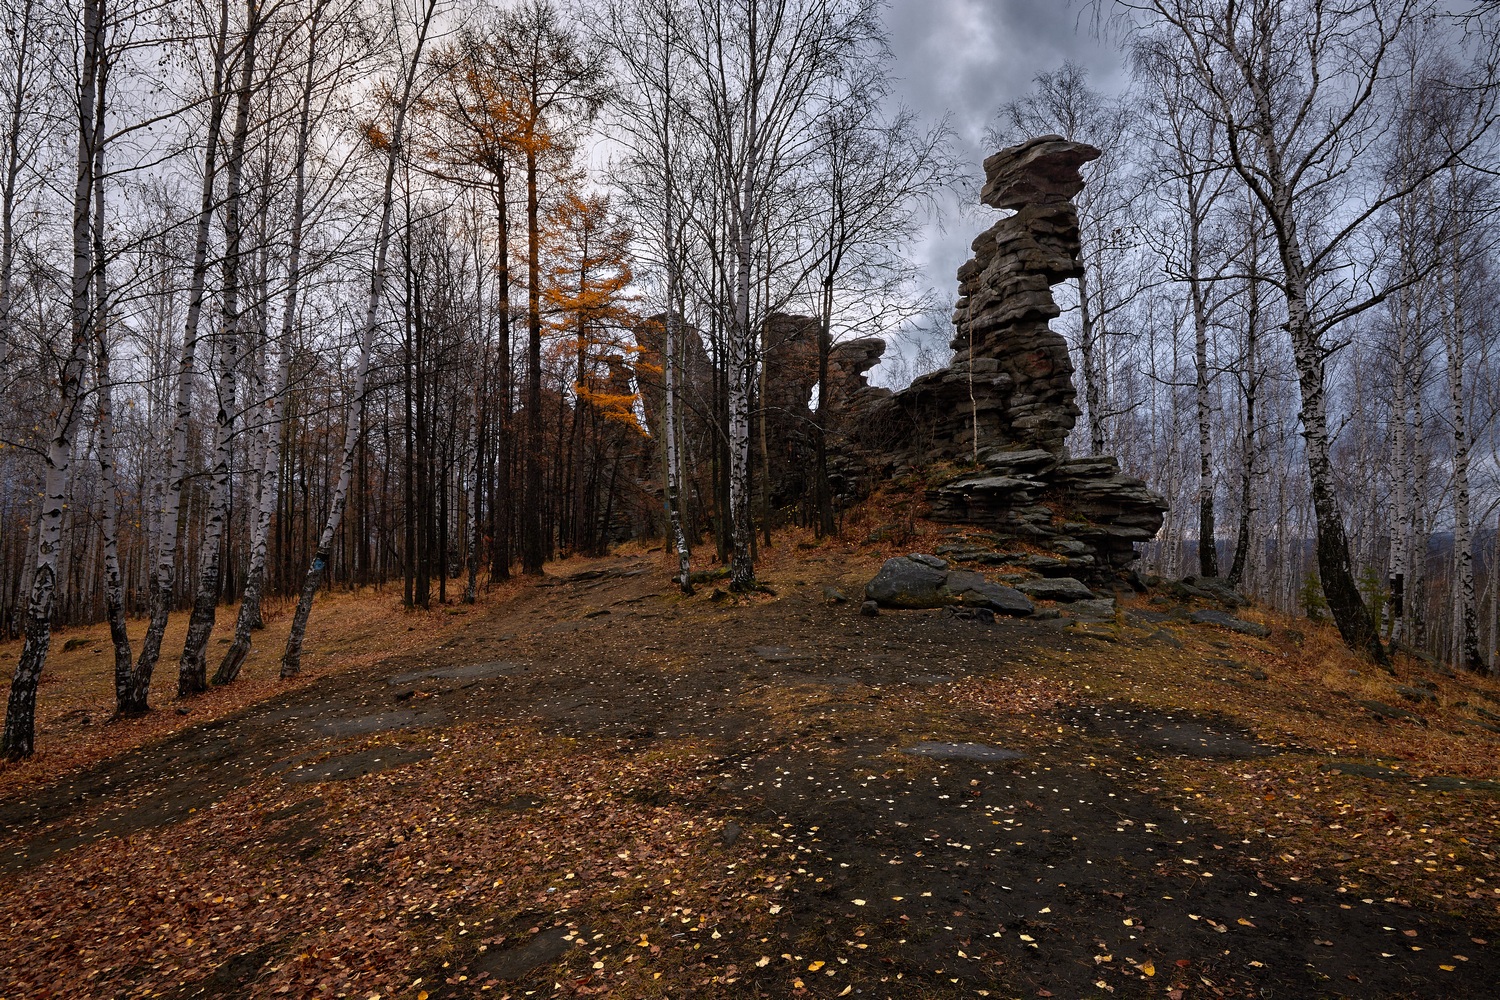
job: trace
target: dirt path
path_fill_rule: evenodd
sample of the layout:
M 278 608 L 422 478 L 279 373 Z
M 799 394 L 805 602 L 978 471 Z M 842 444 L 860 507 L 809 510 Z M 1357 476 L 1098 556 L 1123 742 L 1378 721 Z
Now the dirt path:
M 1231 769 L 1308 750 L 1266 744 L 1230 722 L 1094 698 L 1075 678 L 1038 676 L 1061 646 L 1108 658 L 1110 649 L 1036 621 L 977 622 L 929 612 L 860 617 L 852 603 L 829 604 L 816 568 L 750 604 L 674 597 L 650 562 L 622 558 L 568 579 L 550 579 L 435 649 L 274 700 L 0 805 L 0 900 L 18 919 L 0 934 L 0 996 L 265 995 L 410 996 L 1090 996 L 1484 996 L 1500 978 L 1490 927 L 1403 899 L 1360 894 L 1333 876 L 1289 876 L 1270 837 L 1234 838 L 1176 806 L 1164 787 L 1181 761 Z

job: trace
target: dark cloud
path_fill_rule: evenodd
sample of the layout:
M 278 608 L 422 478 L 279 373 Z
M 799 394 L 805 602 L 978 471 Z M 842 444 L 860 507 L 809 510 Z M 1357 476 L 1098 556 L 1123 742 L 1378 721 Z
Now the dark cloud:
M 984 148 L 983 137 L 1000 105 L 1029 91 L 1037 74 L 1057 68 L 1068 58 L 1089 68 L 1093 85 L 1106 91 L 1120 87 L 1125 72 L 1115 44 L 1095 38 L 1080 4 L 1048 0 L 891 0 L 886 19 L 898 81 L 895 97 L 933 122 L 948 114 L 958 136 L 965 167 L 976 188 L 982 176 L 981 160 L 993 150 Z M 962 205 L 956 197 L 945 204 L 946 230 L 931 225 L 921 245 L 913 248 L 913 256 L 924 263 L 931 285 L 943 296 L 955 291 L 955 271 L 969 255 L 969 245 L 975 231 L 988 223 L 989 210 Z

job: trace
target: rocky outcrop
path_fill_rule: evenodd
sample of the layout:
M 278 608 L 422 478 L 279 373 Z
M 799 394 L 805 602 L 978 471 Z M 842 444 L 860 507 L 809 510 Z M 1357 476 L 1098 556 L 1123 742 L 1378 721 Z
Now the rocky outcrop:
M 930 489 L 927 495 L 933 520 L 981 525 L 1003 540 L 1014 540 L 1057 553 L 1058 568 L 1087 578 L 1106 579 L 1126 569 L 1136 558 L 1134 544 L 1152 539 L 1160 527 L 1166 502 L 1139 480 L 1121 474 L 1113 457 L 1070 459 L 1042 449 L 1015 451 L 996 449 L 981 453 L 982 471 L 957 476 Z M 1034 568 L 1048 576 L 1045 556 Z
M 1101 155 L 1096 148 L 1047 135 L 1000 151 L 986 160 L 982 202 L 1009 212 L 973 240 L 974 256 L 960 268 L 952 362 L 893 395 L 866 385 L 863 374 L 880 356 L 868 341 L 845 345 L 830 383 L 831 427 L 841 496 L 858 497 L 900 469 L 948 461 L 979 464 L 980 470 L 962 473 L 928 490 L 933 519 L 982 526 L 1002 541 L 1022 542 L 1056 554 L 1037 558 L 1062 570 L 1042 575 L 1069 575 L 1111 583 L 1135 559 L 1134 543 L 1151 539 L 1160 527 L 1166 503 L 1141 481 L 1122 474 L 1113 457 L 1070 458 L 1065 443 L 1078 415 L 1067 343 L 1048 323 L 1061 313 L 1050 291 L 1056 283 L 1080 276 L 1078 221 L 1072 198 L 1084 187 L 1080 167 Z

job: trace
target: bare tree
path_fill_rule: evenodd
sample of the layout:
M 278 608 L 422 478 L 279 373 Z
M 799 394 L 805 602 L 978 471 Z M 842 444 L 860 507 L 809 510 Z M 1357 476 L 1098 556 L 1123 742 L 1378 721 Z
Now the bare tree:
M 89 0 L 84 4 L 80 44 L 81 58 L 76 96 L 77 148 L 73 196 L 71 292 L 69 314 L 71 337 L 59 371 L 58 404 L 45 455 L 45 481 L 23 647 L 12 682 L 0 751 L 13 760 L 28 758 L 34 753 L 36 692 L 50 644 L 52 610 L 58 587 L 58 563 L 61 546 L 64 511 L 67 502 L 75 435 L 78 429 L 89 347 L 93 339 L 92 303 L 93 251 L 92 230 L 98 78 L 103 46 L 103 27 L 107 14 L 105 0 Z
M 1398 41 L 1415 30 L 1432 5 L 1418 0 L 1375 0 L 1335 5 L 1322 0 L 1152 0 L 1135 8 L 1144 13 L 1142 30 L 1174 38 L 1202 92 L 1195 111 L 1217 122 L 1224 134 L 1226 159 L 1260 203 L 1271 225 L 1281 269 L 1276 283 L 1283 297 L 1301 392 L 1301 422 L 1316 521 L 1318 566 L 1325 597 L 1345 642 L 1384 662 L 1385 654 L 1374 621 L 1354 580 L 1347 537 L 1334 481 L 1325 365 L 1338 346 L 1332 339 L 1344 323 L 1382 301 L 1392 289 L 1376 286 L 1371 261 L 1360 259 L 1361 244 L 1379 213 L 1426 179 L 1418 176 L 1396 185 L 1371 184 L 1371 156 L 1388 134 L 1391 56 Z M 1493 119 L 1493 97 L 1476 100 L 1439 167 L 1460 158 L 1489 130 Z
M 313 600 L 327 567 L 348 496 L 356 452 L 363 423 L 366 384 L 380 309 L 384 299 L 393 210 L 393 190 L 397 169 L 403 157 L 406 120 L 422 63 L 422 55 L 433 20 L 438 0 L 423 0 L 414 46 L 403 62 L 402 82 L 392 110 L 393 120 L 389 137 L 377 137 L 377 130 L 372 127 L 370 136 L 386 150 L 384 177 L 370 286 L 360 333 L 359 348 L 337 482 L 330 500 L 330 508 L 312 562 L 305 576 L 281 664 L 281 677 L 290 677 L 300 673 L 300 655 Z

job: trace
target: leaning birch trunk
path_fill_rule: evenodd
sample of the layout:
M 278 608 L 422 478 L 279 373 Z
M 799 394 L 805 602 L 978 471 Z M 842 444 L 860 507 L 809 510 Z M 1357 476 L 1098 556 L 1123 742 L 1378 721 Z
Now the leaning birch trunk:
M 1288 233 L 1281 240 L 1288 327 L 1301 395 L 1300 411 L 1317 533 L 1316 554 L 1322 588 L 1334 621 L 1347 646 L 1368 652 L 1381 665 L 1389 662 L 1368 609 L 1354 581 L 1347 538 L 1335 486 L 1328 426 L 1324 352 L 1309 312 L 1308 285 L 1300 247 Z
M 208 253 L 218 161 L 218 149 L 225 103 L 224 84 L 228 30 L 228 0 L 221 0 L 218 36 L 215 41 L 213 87 L 210 97 L 208 125 L 204 148 L 205 161 L 182 349 L 179 359 L 175 396 L 171 459 L 161 513 L 161 534 L 149 600 L 149 622 L 132 681 L 128 702 L 119 707 L 124 715 L 147 712 L 150 683 L 158 660 L 174 594 L 182 496 L 187 475 L 189 425 L 192 419 L 192 395 L 199 327 L 209 263 Z
M 128 700 L 133 670 L 133 655 L 125 618 L 122 576 L 118 548 L 118 498 L 113 438 L 111 357 L 108 341 L 109 310 L 104 229 L 106 205 L 104 171 L 108 62 L 101 57 L 97 75 L 97 93 L 95 102 L 94 211 L 92 230 L 92 248 L 94 263 L 93 319 L 95 332 L 97 393 L 96 404 L 101 501 L 101 535 L 104 569 L 104 596 L 114 655 L 114 672 L 117 709 Z
M 360 342 L 360 352 L 349 412 L 347 416 L 339 476 L 330 503 L 330 510 L 311 565 L 306 575 L 282 659 L 281 676 L 286 679 L 300 673 L 300 655 L 313 600 L 321 581 L 346 504 L 359 437 L 366 384 L 378 312 L 385 286 L 393 204 L 393 187 L 403 139 L 407 110 L 436 0 L 427 0 L 414 51 L 408 66 L 400 99 L 396 107 L 392 134 L 388 144 L 375 260 Z
M 1244 423 L 1240 488 L 1240 521 L 1233 560 L 1226 581 L 1232 589 L 1240 586 L 1247 568 L 1251 543 L 1251 526 L 1254 509 L 1254 488 L 1257 454 L 1256 406 L 1259 383 L 1259 346 L 1260 300 L 1259 249 L 1252 199 L 1248 253 L 1245 380 L 1244 385 Z
M 215 622 L 221 584 L 223 543 L 227 528 L 231 464 L 236 412 L 236 373 L 241 335 L 240 296 L 243 225 L 241 220 L 243 163 L 248 133 L 259 19 L 259 0 L 248 0 L 247 22 L 226 186 L 224 280 L 222 293 L 214 452 L 211 468 L 211 487 L 205 531 L 200 550 L 198 584 L 179 667 L 178 697 L 203 692 L 207 686 L 206 647 Z
M 283 354 L 265 431 L 266 438 L 259 472 L 260 492 L 252 526 L 250 557 L 244 593 L 236 621 L 234 637 L 213 678 L 214 685 L 227 684 L 236 679 L 251 648 L 250 632 L 259 625 L 270 527 L 276 506 L 281 455 L 279 449 L 285 397 L 290 387 L 290 347 L 283 345 Z M 289 323 L 283 320 L 284 335 Z
M 294 187 L 286 290 L 280 324 L 280 365 L 267 427 L 265 450 L 261 461 L 259 502 L 252 531 L 250 561 L 245 588 L 232 641 L 215 674 L 214 684 L 227 684 L 236 679 L 251 648 L 251 630 L 260 626 L 261 610 L 270 525 L 276 506 L 281 457 L 279 450 L 286 394 L 290 389 L 292 348 L 291 341 L 299 299 L 306 207 L 306 163 L 310 132 L 310 111 L 314 84 L 319 23 L 323 5 L 315 5 L 309 21 L 309 47 L 302 91 L 294 166 Z
M 77 106 L 79 128 L 73 210 L 73 260 L 70 313 L 72 343 L 61 373 L 59 406 L 45 457 L 44 493 L 38 522 L 37 547 L 26 618 L 22 651 L 13 677 L 0 751 L 13 761 L 28 758 L 34 753 L 36 692 L 50 645 L 50 623 L 57 590 L 62 528 L 70 479 L 72 453 L 80 412 L 80 399 L 91 329 L 90 310 L 92 255 L 91 227 L 94 161 L 96 80 L 103 42 L 103 0 L 92 0 L 84 5 L 83 37 L 84 47 Z

